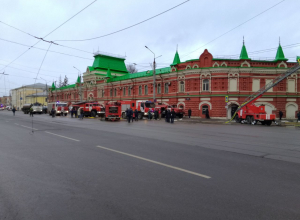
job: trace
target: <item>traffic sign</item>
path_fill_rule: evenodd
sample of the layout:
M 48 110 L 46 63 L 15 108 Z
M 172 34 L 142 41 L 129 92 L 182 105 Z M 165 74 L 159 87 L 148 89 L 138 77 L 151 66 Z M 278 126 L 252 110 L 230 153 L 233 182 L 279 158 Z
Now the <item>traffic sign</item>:
M 225 102 L 227 103 L 229 100 L 228 96 L 225 96 Z

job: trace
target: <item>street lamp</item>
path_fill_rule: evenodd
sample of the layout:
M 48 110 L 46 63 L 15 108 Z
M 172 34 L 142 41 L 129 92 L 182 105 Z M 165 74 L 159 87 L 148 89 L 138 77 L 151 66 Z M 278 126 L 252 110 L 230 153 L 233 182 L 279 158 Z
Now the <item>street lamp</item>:
M 82 92 L 81 79 L 81 73 L 79 69 L 74 66 L 72 67 L 76 69 L 77 69 L 80 77 L 80 86 L 79 84 L 80 88 L 80 100 L 82 103 Z
M 155 102 L 155 88 L 156 86 L 155 87 L 156 79 L 156 75 L 155 70 L 156 66 L 155 68 L 156 65 L 155 60 L 155 53 L 146 46 L 145 46 L 149 51 L 153 53 L 154 57 L 153 68 L 153 102 Z
M 46 91 L 47 103 L 48 101 L 48 93 L 47 82 L 50 82 L 46 80 L 41 77 L 39 78 L 43 80 L 46 82 Z

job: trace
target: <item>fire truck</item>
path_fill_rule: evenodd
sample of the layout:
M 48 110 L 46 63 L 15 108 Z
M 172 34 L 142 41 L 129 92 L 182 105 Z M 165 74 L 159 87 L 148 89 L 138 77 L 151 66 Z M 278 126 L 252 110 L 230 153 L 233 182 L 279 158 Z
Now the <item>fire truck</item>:
M 85 118 L 86 117 L 96 117 L 98 115 L 100 117 L 104 117 L 105 115 L 105 110 L 104 106 L 96 102 L 80 102 L 72 105 L 77 111 L 79 116 L 80 114 L 80 109 L 83 109 Z
M 119 102 L 107 102 L 105 106 L 105 120 L 109 120 L 114 121 L 120 120 L 121 116 L 121 103 Z
M 283 73 L 274 79 L 269 83 L 253 94 L 247 98 L 246 99 L 242 105 L 238 108 L 233 116 L 230 121 L 234 119 L 239 123 L 256 124 L 259 122 L 263 125 L 267 125 L 269 126 L 274 122 L 276 123 L 275 119 L 277 115 L 273 114 L 267 114 L 265 110 L 265 106 L 257 106 L 253 103 L 258 99 L 261 98 L 263 94 L 289 76 L 296 72 L 300 69 L 300 60 L 298 56 L 297 59 L 298 63 L 287 71 Z
M 49 115 L 51 115 L 51 110 L 53 109 L 55 110 L 55 114 L 58 115 L 64 114 L 66 117 L 69 111 L 67 104 L 68 103 L 58 102 L 51 102 L 53 103 L 48 103 L 47 108 L 48 106 L 47 110 Z
M 141 119 L 148 116 L 148 112 L 152 110 L 154 111 L 155 109 L 155 103 L 151 101 L 140 100 L 136 100 L 134 101 L 121 101 L 121 106 L 122 118 L 124 118 L 126 117 L 125 110 L 131 108 L 134 112 L 137 108 L 138 112 L 138 118 Z
M 165 111 L 166 109 L 171 111 L 174 110 L 176 115 L 176 117 L 183 118 L 183 117 L 185 114 L 184 110 L 179 108 L 178 109 L 176 105 L 171 105 L 159 104 L 161 105 L 157 105 L 156 104 L 155 109 L 157 109 L 160 113 L 161 111 L 162 117 L 165 117 Z

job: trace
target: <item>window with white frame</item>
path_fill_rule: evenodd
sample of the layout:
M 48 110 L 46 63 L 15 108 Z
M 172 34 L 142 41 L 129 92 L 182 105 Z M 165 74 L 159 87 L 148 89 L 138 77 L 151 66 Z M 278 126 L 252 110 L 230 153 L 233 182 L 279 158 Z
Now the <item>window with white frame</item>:
M 203 82 L 203 89 L 201 90 L 205 91 L 209 91 L 209 80 L 208 79 L 204 79 Z
M 166 94 L 168 94 L 169 90 L 169 84 L 167 83 L 165 83 L 164 92 Z
M 130 97 L 131 93 L 131 87 L 128 87 L 128 94 Z
M 184 81 L 180 81 L 179 88 L 179 92 L 184 92 L 185 90 L 185 85 Z
M 113 89 L 110 89 L 110 97 L 114 96 L 113 95 Z
M 161 86 L 160 82 L 157 86 L 157 93 L 160 94 L 161 92 Z
M 148 85 L 145 85 L 145 89 L 144 87 L 145 91 L 145 95 L 148 95 Z
M 114 91 L 114 95 L 116 98 L 117 94 L 117 89 L 115 87 Z
M 139 95 L 142 95 L 142 86 L 139 86 Z
M 127 88 L 123 87 L 123 96 L 126 96 L 126 89 Z

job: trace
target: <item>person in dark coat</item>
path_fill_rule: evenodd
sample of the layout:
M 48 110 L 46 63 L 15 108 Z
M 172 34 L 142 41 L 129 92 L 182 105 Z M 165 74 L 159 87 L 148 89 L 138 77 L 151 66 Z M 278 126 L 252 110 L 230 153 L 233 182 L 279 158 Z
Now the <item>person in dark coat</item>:
M 73 107 L 73 111 L 75 116 L 76 119 L 77 117 L 77 111 L 78 109 Z
M 136 108 L 134 112 L 135 112 L 135 121 L 138 121 L 138 110 Z
M 125 114 L 128 119 L 129 108 L 128 110 L 128 108 L 125 110 Z
M 281 122 L 281 120 L 283 115 L 283 113 L 280 109 L 279 113 L 279 117 Z
M 205 114 L 207 119 L 210 119 L 209 112 L 209 110 L 207 109 Z
M 55 116 L 55 111 L 53 107 L 51 111 L 52 118 L 56 117 Z
M 169 109 L 167 112 L 167 122 L 170 123 L 171 115 L 171 111 Z
M 127 114 L 127 118 L 129 124 L 131 120 L 132 115 L 133 117 L 133 112 L 131 108 L 129 110 L 128 108 Z
M 192 112 L 192 111 L 190 108 L 188 111 L 188 115 L 190 119 Z
M 176 115 L 175 111 L 174 110 L 173 108 L 171 112 L 170 111 L 171 115 L 170 114 L 171 118 L 171 123 L 174 123 L 174 119 Z
M 167 122 L 168 118 L 168 112 L 166 108 L 165 110 L 165 122 Z
M 135 113 L 131 108 L 132 114 L 131 118 L 132 122 L 134 121 Z
M 29 111 L 30 113 L 30 117 L 33 117 L 33 108 L 31 106 Z
M 14 116 L 15 116 L 15 112 L 16 110 L 14 106 L 12 110 Z
M 80 108 L 80 119 L 83 120 L 84 114 L 83 108 Z
M 154 114 L 154 119 L 157 120 L 158 118 L 158 111 L 159 110 L 155 109 Z
M 297 116 L 298 119 L 297 120 L 298 123 L 300 120 L 300 111 L 298 111 Z
M 152 117 L 151 113 L 151 110 L 149 108 L 148 113 L 148 119 L 151 120 L 151 115 Z

